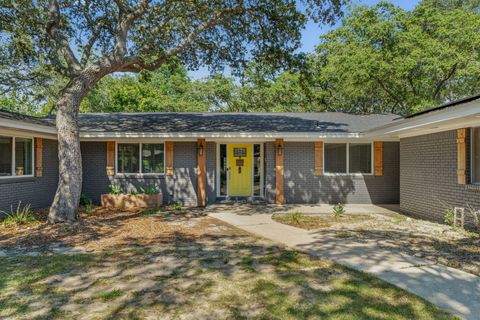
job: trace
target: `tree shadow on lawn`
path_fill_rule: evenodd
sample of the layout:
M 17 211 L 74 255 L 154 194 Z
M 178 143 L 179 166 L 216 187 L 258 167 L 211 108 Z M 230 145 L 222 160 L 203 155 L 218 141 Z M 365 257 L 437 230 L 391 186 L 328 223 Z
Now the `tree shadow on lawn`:
M 148 316 L 166 319 L 183 317 L 192 319 L 259 318 L 281 318 L 302 319 L 306 318 L 367 319 L 447 319 L 452 318 L 421 299 L 372 277 L 329 262 L 282 248 L 240 232 L 236 235 L 195 237 L 180 232 L 174 234 L 170 241 L 140 248 L 76 255 L 53 255 L 49 256 L 0 258 L 3 267 L 0 271 L 0 311 L 0 317 L 37 318 L 142 318 Z

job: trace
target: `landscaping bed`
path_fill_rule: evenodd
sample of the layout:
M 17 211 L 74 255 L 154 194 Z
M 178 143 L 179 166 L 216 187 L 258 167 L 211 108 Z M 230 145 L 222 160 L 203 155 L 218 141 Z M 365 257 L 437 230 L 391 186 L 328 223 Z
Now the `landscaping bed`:
M 82 221 L 76 225 L 47 225 L 42 222 L 13 228 L 0 228 L 0 248 L 14 248 L 20 246 L 34 251 L 60 243 L 67 246 L 86 248 L 93 251 L 80 254 L 63 254 L 51 253 L 34 256 L 14 255 L 0 258 L 0 285 L 0 318 L 25 319 L 43 318 L 58 319 L 134 319 L 151 318 L 174 319 L 304 319 L 308 318 L 339 319 L 448 319 L 454 318 L 422 299 L 371 276 L 316 258 L 280 247 L 267 240 L 257 238 L 217 220 L 204 216 L 202 210 L 174 210 L 170 208 L 115 211 L 97 208 L 81 215 Z
M 340 218 L 335 218 L 332 214 L 326 213 L 312 214 L 290 213 L 275 213 L 272 217 L 275 221 L 308 230 L 313 230 L 319 234 L 326 233 L 333 234 L 340 238 L 353 238 L 359 241 L 375 241 L 378 246 L 395 250 L 399 250 L 413 256 L 429 259 L 433 262 L 460 269 L 480 276 L 480 234 L 457 229 L 453 229 L 449 226 L 418 219 L 411 218 L 401 214 L 392 212 L 385 214 L 378 213 L 372 214 L 358 214 L 345 212 Z

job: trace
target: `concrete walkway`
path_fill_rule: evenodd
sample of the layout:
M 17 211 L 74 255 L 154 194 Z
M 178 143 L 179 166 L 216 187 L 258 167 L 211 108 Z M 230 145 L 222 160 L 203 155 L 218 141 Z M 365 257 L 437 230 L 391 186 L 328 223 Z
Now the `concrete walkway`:
M 335 237 L 335 235 L 324 232 L 310 231 L 286 225 L 271 220 L 271 213 L 266 214 L 254 213 L 248 215 L 244 213 L 240 214 L 217 208 L 209 215 L 246 231 L 310 254 L 323 257 L 352 268 L 372 274 L 383 280 L 415 294 L 427 300 L 445 310 L 466 319 L 480 319 L 480 278 L 472 274 L 463 271 L 432 263 L 427 260 L 411 256 L 398 252 L 378 248 L 374 241 L 364 241 L 360 242 L 349 239 Z

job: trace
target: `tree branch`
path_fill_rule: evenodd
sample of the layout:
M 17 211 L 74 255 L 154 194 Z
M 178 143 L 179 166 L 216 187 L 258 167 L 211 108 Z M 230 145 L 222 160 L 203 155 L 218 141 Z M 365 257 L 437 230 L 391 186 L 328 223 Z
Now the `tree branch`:
M 68 67 L 72 72 L 70 73 L 76 73 L 81 72 L 82 68 L 78 60 L 75 56 L 71 48 L 67 39 L 60 29 L 60 11 L 58 3 L 56 0 L 49 0 L 48 11 L 48 20 L 46 28 L 47 33 L 54 41 L 56 45 L 61 52 L 68 65 Z
M 446 77 L 441 80 L 437 85 L 434 91 L 432 98 L 435 100 L 437 99 L 440 92 L 440 91 L 446 82 L 447 81 L 453 76 L 456 71 L 457 67 L 458 67 L 458 63 L 455 63 L 450 70 Z

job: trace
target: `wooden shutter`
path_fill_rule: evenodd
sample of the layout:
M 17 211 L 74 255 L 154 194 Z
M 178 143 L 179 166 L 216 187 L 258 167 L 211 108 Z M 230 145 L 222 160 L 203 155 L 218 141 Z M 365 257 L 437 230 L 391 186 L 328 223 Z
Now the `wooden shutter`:
M 41 138 L 36 138 L 35 141 L 35 174 L 38 178 L 43 176 L 43 139 Z
M 285 154 L 284 145 L 284 139 L 276 139 L 275 145 L 276 161 L 276 204 L 283 204 L 285 200 L 284 197 L 284 152 Z
M 206 143 L 205 139 L 197 139 L 197 197 L 198 207 L 205 207 L 206 205 L 206 151 L 207 153 L 206 147 Z M 204 151 L 200 152 L 200 150 L 201 149 Z
M 374 175 L 377 176 L 383 176 L 383 142 L 380 142 L 376 141 L 378 142 L 374 142 Z
M 458 184 L 461 184 L 465 185 L 467 181 L 466 176 L 466 150 L 467 152 L 466 143 L 467 128 L 462 128 L 457 130 L 457 176 Z
M 315 155 L 315 160 L 314 175 L 317 176 L 322 176 L 323 174 L 324 169 L 323 168 L 323 142 L 321 141 L 317 141 L 319 142 L 315 142 L 315 151 L 314 149 Z
M 106 162 L 107 164 L 106 168 L 106 172 L 107 176 L 114 176 L 115 174 L 115 142 L 113 141 L 109 141 L 107 142 L 106 151 L 106 158 L 107 156 Z
M 174 167 L 173 166 L 173 153 L 174 145 L 172 141 L 167 141 L 166 143 L 165 141 L 166 160 L 166 175 L 169 176 L 173 176 Z

